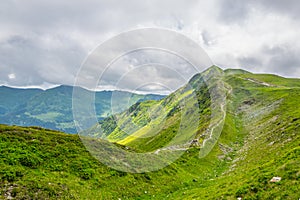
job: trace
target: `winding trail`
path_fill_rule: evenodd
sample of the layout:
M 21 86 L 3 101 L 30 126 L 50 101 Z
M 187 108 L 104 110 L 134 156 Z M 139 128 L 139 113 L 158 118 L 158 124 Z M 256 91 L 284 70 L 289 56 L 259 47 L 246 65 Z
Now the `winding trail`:
M 222 101 L 222 99 L 221 100 L 220 109 L 222 113 L 222 117 L 221 118 L 211 129 L 210 133 L 209 138 L 204 139 L 199 155 L 199 158 L 203 158 L 204 157 L 210 152 L 217 142 L 219 137 L 220 137 L 223 127 L 224 123 L 225 123 L 226 113 L 225 106 L 227 105 L 226 101 L 229 94 L 230 95 L 232 92 L 232 87 L 228 84 L 226 84 L 228 88 L 225 87 L 225 85 L 223 85 L 224 88 L 227 93 Z M 217 128 L 221 128 L 222 129 L 218 132 L 214 134 L 214 130 Z M 206 144 L 208 141 L 213 141 L 207 146 Z M 215 141 L 213 137 L 213 136 L 216 136 Z M 225 84 L 225 83 L 222 79 L 222 83 Z M 221 98 L 223 97 L 219 97 Z M 208 152 L 207 150 L 208 148 Z M 217 134 L 219 135 L 216 135 Z
M 260 81 L 258 81 L 254 79 L 249 78 L 245 78 L 243 79 L 257 84 L 258 84 L 269 87 L 273 86 L 275 86 L 268 83 Z
M 205 145 L 207 141 L 212 140 L 214 133 L 215 128 L 216 128 L 222 125 L 222 123 L 224 123 L 226 116 L 226 112 L 225 108 L 226 104 L 226 99 L 228 95 L 232 93 L 232 88 L 229 84 L 228 86 L 230 88 L 226 88 L 227 90 L 227 94 L 224 101 L 220 104 L 220 109 L 222 113 L 222 118 L 210 129 L 210 133 L 208 138 L 204 139 L 203 144 L 202 142 L 202 147 L 205 148 Z M 193 141 L 191 141 L 189 142 L 184 144 L 169 146 L 164 148 L 158 149 L 153 153 L 158 154 L 159 154 L 160 151 L 185 151 L 191 148 Z M 211 147 L 212 148 L 215 144 L 216 143 L 215 141 Z M 194 138 L 198 141 L 199 141 L 199 138 Z M 198 144 L 199 146 L 199 143 Z

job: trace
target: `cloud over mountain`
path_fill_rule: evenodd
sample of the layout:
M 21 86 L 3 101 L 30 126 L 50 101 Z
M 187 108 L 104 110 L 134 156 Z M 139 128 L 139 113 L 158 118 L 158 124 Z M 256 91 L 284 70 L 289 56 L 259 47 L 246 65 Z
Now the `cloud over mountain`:
M 0 84 L 15 86 L 48 86 L 52 84 L 73 84 L 77 73 L 81 64 L 91 51 L 101 43 L 120 32 L 143 27 L 159 27 L 171 29 L 187 35 L 199 43 L 211 58 L 214 63 L 223 67 L 241 67 L 256 72 L 265 72 L 294 77 L 300 76 L 300 61 L 298 57 L 300 50 L 299 31 L 299 16 L 300 4 L 296 1 L 272 1 L 268 0 L 258 1 L 217 0 L 209 1 L 166 1 L 150 0 L 142 1 L 134 0 L 129 2 L 121 1 L 96 1 L 92 0 L 82 1 L 63 2 L 56 0 L 45 2 L 34 0 L 24 1 L 2 1 L 0 8 L 0 21 L 1 25 L 0 38 Z M 155 73 L 160 79 L 165 80 L 166 73 Z M 175 83 L 178 77 L 170 75 L 168 80 Z M 109 79 L 106 84 L 101 87 L 110 88 Z M 124 82 L 122 86 L 126 88 L 126 84 L 130 85 L 132 81 Z M 122 67 L 128 67 L 130 63 L 120 66 L 120 72 Z M 149 74 L 139 74 L 141 79 Z M 180 86 L 183 82 L 176 82 L 176 87 Z M 174 66 L 179 64 L 174 62 Z

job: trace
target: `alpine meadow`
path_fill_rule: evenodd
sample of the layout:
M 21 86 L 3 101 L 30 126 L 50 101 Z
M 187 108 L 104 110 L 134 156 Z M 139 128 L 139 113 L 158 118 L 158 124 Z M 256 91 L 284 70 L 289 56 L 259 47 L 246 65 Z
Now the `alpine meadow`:
M 84 148 L 79 135 L 73 135 L 37 127 L 24 127 L 1 125 L 0 130 L 1 158 L 0 162 L 1 198 L 6 199 L 238 199 L 299 199 L 300 170 L 300 140 L 299 136 L 300 124 L 300 111 L 298 102 L 300 94 L 300 80 L 282 77 L 270 74 L 255 74 L 239 69 L 229 69 L 223 70 L 214 66 L 195 76 L 188 83 L 191 87 L 184 86 L 173 93 L 161 99 L 138 102 L 115 116 L 110 116 L 101 120 L 82 135 L 89 138 L 97 146 L 105 146 L 110 142 L 117 148 L 132 152 L 154 152 L 158 154 L 182 151 L 183 155 L 174 162 L 160 170 L 150 172 L 134 173 L 125 172 L 113 169 L 101 163 Z M 213 118 L 211 97 L 208 92 L 210 88 L 203 81 L 204 76 L 217 76 L 214 82 L 223 82 L 226 99 L 224 123 L 221 134 L 216 139 L 212 148 L 205 157 L 199 157 L 199 153 L 205 150 L 203 143 L 206 139 L 214 138 L 214 130 L 207 131 L 208 124 Z M 181 101 L 188 102 L 193 93 L 197 98 L 200 118 L 196 124 L 195 128 L 175 137 L 174 134 L 180 126 L 182 112 Z M 126 129 L 126 121 L 133 121 L 141 127 L 128 137 L 120 128 Z M 157 116 L 150 118 L 145 114 L 148 109 L 157 109 L 159 104 L 161 112 L 156 111 Z M 156 126 L 163 115 L 165 119 L 162 127 L 157 132 Z M 105 127 L 106 132 L 100 134 L 97 130 L 98 125 Z M 189 141 L 178 146 L 177 142 L 187 137 Z M 274 177 L 280 177 L 280 181 L 270 181 Z

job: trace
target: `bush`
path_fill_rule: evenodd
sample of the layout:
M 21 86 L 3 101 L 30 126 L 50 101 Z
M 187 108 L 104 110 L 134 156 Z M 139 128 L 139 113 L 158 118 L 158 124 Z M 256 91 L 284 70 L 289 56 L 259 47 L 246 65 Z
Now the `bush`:
M 245 194 L 247 194 L 248 190 L 248 185 L 243 185 L 243 186 L 239 188 L 236 192 L 236 197 L 240 197 L 244 195 Z
M 24 154 L 19 157 L 19 161 L 21 165 L 32 168 L 36 168 L 41 164 L 42 160 L 42 159 L 33 154 Z
M 5 168 L 0 171 L 0 179 L 3 181 L 7 181 L 12 182 L 23 176 L 24 174 L 23 170 L 18 168 Z
M 89 180 L 89 179 L 93 178 L 93 177 L 95 173 L 94 169 L 88 168 L 90 169 L 84 169 L 79 173 L 81 178 L 85 180 Z

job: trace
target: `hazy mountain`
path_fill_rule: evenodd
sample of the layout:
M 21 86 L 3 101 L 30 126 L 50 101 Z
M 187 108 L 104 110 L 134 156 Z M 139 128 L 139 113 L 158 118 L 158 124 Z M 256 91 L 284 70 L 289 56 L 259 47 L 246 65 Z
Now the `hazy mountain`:
M 23 89 L 11 88 L 3 86 L 0 87 L 0 123 L 5 124 L 27 126 L 39 126 L 56 130 L 60 130 L 65 132 L 72 133 L 76 132 L 73 121 L 72 106 L 72 97 L 73 87 L 64 85 L 46 90 L 36 89 Z M 111 114 L 111 101 L 112 91 L 101 91 L 95 93 L 95 109 L 99 120 Z M 115 111 L 120 111 L 124 110 L 137 101 L 142 101 L 150 99 L 160 99 L 164 96 L 156 95 L 149 95 L 129 94 L 130 98 L 129 105 L 127 105 L 127 99 L 122 99 L 129 95 L 127 92 L 115 91 L 115 93 L 121 93 L 121 95 L 116 95 L 121 103 L 121 106 Z

